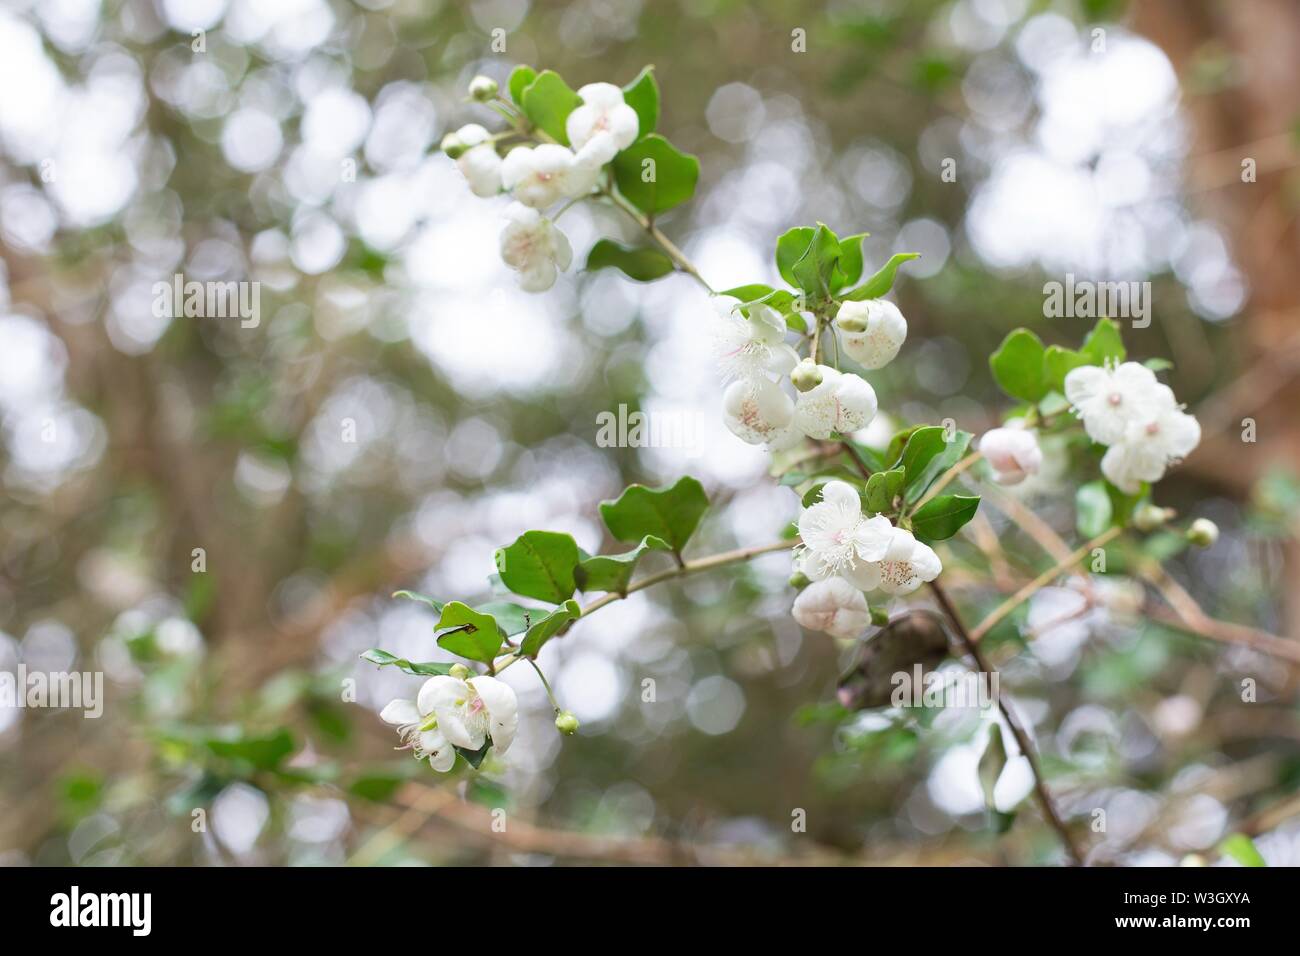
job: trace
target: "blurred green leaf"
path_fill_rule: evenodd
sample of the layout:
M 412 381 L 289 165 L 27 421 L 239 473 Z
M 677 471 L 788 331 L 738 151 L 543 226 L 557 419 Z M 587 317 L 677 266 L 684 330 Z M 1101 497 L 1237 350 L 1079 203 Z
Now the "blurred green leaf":
M 612 267 L 620 270 L 634 280 L 645 282 L 653 281 L 674 272 L 674 264 L 668 256 L 657 248 L 650 247 L 630 248 L 608 239 L 601 239 L 593 247 L 588 256 L 585 268 L 589 271 Z
M 625 102 L 637 113 L 639 120 L 638 139 L 644 138 L 655 131 L 659 115 L 660 95 L 653 66 L 646 66 L 634 80 L 623 88 Z
M 1020 328 L 1009 333 L 999 348 L 990 358 L 990 366 L 996 382 L 1009 396 L 1030 402 L 1037 402 L 1046 395 L 1048 388 L 1044 375 L 1044 347 L 1038 336 L 1026 329 Z

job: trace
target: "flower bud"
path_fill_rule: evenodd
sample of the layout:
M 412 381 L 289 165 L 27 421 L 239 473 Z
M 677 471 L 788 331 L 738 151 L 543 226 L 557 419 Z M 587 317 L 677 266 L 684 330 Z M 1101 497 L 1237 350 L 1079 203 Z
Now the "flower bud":
M 789 577 L 789 583 L 791 587 L 801 590 L 809 585 L 811 581 L 806 574 L 801 571 L 797 571 Z
M 571 735 L 576 734 L 580 725 L 578 720 L 575 715 L 568 711 L 563 711 L 555 717 L 555 727 L 562 733 L 566 735 Z
M 835 321 L 836 326 L 843 331 L 853 333 L 861 333 L 866 331 L 868 324 L 865 313 L 861 313 L 851 312 L 842 312 Z
M 804 358 L 790 374 L 791 382 L 799 392 L 808 392 L 822 383 L 823 379 L 823 374 L 811 358 Z
M 1173 510 L 1148 503 L 1137 509 L 1133 517 L 1133 524 L 1139 531 L 1150 532 L 1162 526 L 1175 515 Z
M 1187 540 L 1195 546 L 1205 548 L 1210 547 L 1218 540 L 1219 530 L 1215 523 L 1205 518 L 1198 518 L 1192 522 L 1186 533 Z
M 870 608 L 871 618 L 871 623 L 878 627 L 883 627 L 889 623 L 889 613 L 882 608 L 876 607 Z
M 440 147 L 445 154 L 450 158 L 454 160 L 460 158 L 467 150 L 469 146 L 463 142 L 456 132 L 449 132 L 443 138 L 441 142 Z
M 496 81 L 484 75 L 476 75 L 469 84 L 469 92 L 472 98 L 480 102 L 490 100 L 497 94 L 499 87 Z
M 460 680 L 464 680 L 473 675 L 472 671 L 465 665 L 461 663 L 457 663 L 452 665 L 449 672 L 452 677 Z

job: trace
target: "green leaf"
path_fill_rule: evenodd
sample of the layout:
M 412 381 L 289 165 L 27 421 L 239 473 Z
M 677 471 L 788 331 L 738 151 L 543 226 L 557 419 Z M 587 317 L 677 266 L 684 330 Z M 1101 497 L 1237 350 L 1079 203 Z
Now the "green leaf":
M 834 232 L 819 222 L 803 255 L 793 266 L 791 270 L 797 286 L 811 296 L 827 296 L 830 292 L 830 280 L 839 259 L 840 249 L 839 242 Z
M 562 145 L 570 145 L 564 123 L 569 114 L 581 104 L 581 99 L 558 74 L 546 69 L 525 87 L 521 95 L 521 106 L 531 122 Z
M 514 593 L 552 603 L 559 603 L 571 597 L 576 587 L 574 573 L 580 557 L 576 543 L 569 534 L 547 531 L 527 531 L 511 545 L 496 552 L 496 562 L 503 584 Z
M 521 651 L 527 656 L 535 658 L 545 644 L 571 622 L 580 618 L 581 610 L 575 601 L 568 601 L 564 607 L 559 608 L 537 621 L 529 628 L 526 636 L 521 645 Z
M 613 161 L 612 166 L 619 191 L 641 211 L 652 217 L 688 200 L 693 196 L 699 176 L 699 160 L 694 156 L 680 151 L 659 134 L 650 134 L 617 155 Z
M 1110 526 L 1113 518 L 1113 505 L 1104 481 L 1097 480 L 1082 485 L 1076 493 L 1075 503 L 1076 507 L 1076 526 L 1080 534 L 1086 538 L 1092 538 L 1100 534 Z
M 870 233 L 859 233 L 839 240 L 840 252 L 836 273 L 832 281 L 832 291 L 838 291 L 859 281 L 864 265 L 862 253 L 862 242 Z
M 439 630 L 450 629 L 438 636 L 437 643 L 446 650 L 468 659 L 490 664 L 501 650 L 502 637 L 495 619 L 490 615 L 481 613 L 460 602 L 453 601 L 447 604 L 437 625 Z
M 815 231 L 812 227 L 796 227 L 789 230 L 778 239 L 776 247 L 776 262 L 779 273 L 788 284 L 797 288 L 799 284 L 793 273 L 793 267 L 804 255 L 810 247 Z
M 944 447 L 921 466 L 919 471 L 909 470 L 904 499 L 906 505 L 911 505 L 918 501 L 939 476 L 958 463 L 965 455 L 973 436 L 970 432 L 958 430 L 944 443 Z M 947 432 L 944 428 L 944 437 L 947 438 Z
M 658 120 L 660 97 L 653 66 L 646 66 L 634 80 L 623 88 L 625 102 L 637 113 L 639 120 L 638 140 L 654 132 Z
M 685 476 L 669 489 L 652 490 L 639 485 L 631 485 L 616 500 L 602 502 L 599 507 L 602 517 L 613 536 L 618 540 L 626 542 L 640 541 L 648 535 L 660 538 L 679 554 L 695 529 L 708 506 L 708 500 L 701 484 L 693 477 Z
M 999 726 L 996 722 L 989 725 L 988 742 L 978 765 L 978 775 L 986 806 L 991 811 L 997 811 L 994 797 L 996 784 L 1007 762 L 1007 755 Z
M 240 732 L 210 737 L 203 742 L 211 753 L 222 758 L 246 762 L 261 770 L 273 770 L 296 749 L 293 737 L 287 729 L 282 728 L 266 734 L 247 734 Z
M 370 648 L 359 655 L 361 659 L 379 666 L 394 666 L 407 673 L 418 676 L 433 676 L 449 674 L 452 664 L 440 662 L 412 662 L 404 658 L 400 658 L 388 652 L 378 648 Z
M 902 489 L 906 473 L 904 469 L 898 468 L 888 471 L 878 471 L 872 474 L 866 485 L 866 507 L 868 511 L 876 513 L 892 512 L 894 499 Z
M 531 620 L 549 613 L 549 609 L 528 608 L 508 601 L 497 600 L 484 603 L 476 608 L 479 613 L 493 616 L 501 633 L 509 637 L 525 631 Z
M 1046 348 L 1043 357 L 1043 377 L 1045 386 L 1049 391 L 1064 392 L 1064 378 L 1075 368 L 1089 364 L 1088 359 L 1078 352 L 1059 346 L 1053 345 Z
M 1143 365 L 1150 370 L 1157 373 L 1174 367 L 1170 360 L 1160 357 L 1154 357 L 1144 361 Z
M 920 253 L 899 253 L 892 256 L 882 268 L 874 274 L 862 285 L 844 297 L 848 300 L 859 301 L 879 298 L 891 290 L 895 280 L 898 269 L 904 262 L 919 258 Z
M 420 770 L 420 764 L 415 761 L 403 761 L 390 768 L 379 768 L 359 774 L 346 787 L 347 792 L 362 799 L 377 802 L 386 802 L 407 782 L 414 778 Z
M 674 264 L 666 254 L 654 247 L 630 248 L 608 239 L 601 239 L 593 246 L 586 263 L 586 270 L 591 271 L 609 267 L 617 268 L 634 280 L 645 282 L 656 280 L 674 271 Z
M 721 291 L 718 295 L 735 298 L 743 304 L 749 304 L 763 299 L 776 291 L 770 286 L 762 284 L 749 284 Z
M 1045 396 L 1048 386 L 1044 379 L 1044 347 L 1038 336 L 1026 329 L 1020 328 L 1009 333 L 999 348 L 990 358 L 990 366 L 997 384 L 1010 396 L 1030 402 L 1037 402 Z
M 1252 839 L 1244 833 L 1234 833 L 1223 840 L 1219 846 L 1220 852 L 1230 857 L 1245 867 L 1266 867 L 1267 863 L 1256 847 Z
M 441 613 L 444 603 L 419 593 L 407 590 L 399 590 L 392 593 L 392 597 L 405 599 L 426 604 L 437 612 Z
M 585 592 L 596 591 L 615 592 L 625 594 L 639 559 L 649 550 L 671 550 L 671 546 L 659 537 L 647 534 L 635 548 L 621 554 L 591 556 L 580 561 L 576 575 L 579 588 Z
M 912 528 L 917 539 L 927 542 L 949 539 L 976 514 L 980 501 L 979 496 L 967 496 L 955 495 L 940 495 L 928 502 L 912 516 Z
M 909 483 L 919 476 L 930 460 L 944 451 L 947 446 L 945 428 L 941 426 L 919 426 L 908 433 L 898 458 L 890 467 L 903 467 L 909 477 Z
M 525 65 L 519 65 L 514 68 L 510 75 L 508 82 L 508 90 L 512 100 L 518 105 L 523 106 L 523 94 L 525 90 L 537 77 L 537 73 L 532 67 Z
M 487 741 L 477 750 L 470 750 L 467 748 L 455 746 L 455 750 L 460 756 L 464 758 L 471 768 L 477 770 L 481 765 L 491 747 L 491 742 Z
M 1110 319 L 1103 317 L 1096 324 L 1085 340 L 1079 352 L 1091 365 L 1103 365 L 1108 360 L 1123 362 L 1126 356 L 1126 351 L 1122 341 L 1118 325 Z

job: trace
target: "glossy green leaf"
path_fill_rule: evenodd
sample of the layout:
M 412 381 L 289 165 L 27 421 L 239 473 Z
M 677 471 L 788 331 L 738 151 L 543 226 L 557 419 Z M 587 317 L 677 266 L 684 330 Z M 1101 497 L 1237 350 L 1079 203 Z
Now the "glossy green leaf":
M 687 201 L 693 196 L 699 176 L 699 161 L 695 156 L 682 152 L 659 134 L 650 134 L 617 155 L 611 165 L 619 191 L 634 205 L 649 216 L 654 216 Z
M 565 123 L 570 113 L 581 104 L 581 99 L 558 74 L 546 69 L 525 87 L 521 95 L 521 106 L 532 123 L 562 145 L 569 145 Z
M 532 67 L 525 65 L 518 65 L 511 71 L 507 86 L 512 101 L 518 105 L 523 106 L 523 94 L 525 90 L 537 77 L 537 73 Z
M 638 140 L 654 132 L 659 116 L 660 95 L 653 66 L 646 66 L 634 80 L 623 88 L 625 102 L 637 113 L 639 120 Z
M 860 301 L 879 298 L 886 294 L 892 289 L 899 267 L 905 262 L 918 258 L 920 253 L 899 253 L 892 256 L 885 265 L 861 285 L 844 297 L 849 300 Z
M 830 281 L 839 259 L 840 250 L 838 238 L 825 224 L 818 223 L 811 240 L 803 255 L 793 266 L 791 270 L 795 280 L 795 285 L 811 296 L 827 296 L 830 292 Z
M 465 658 L 490 664 L 501 651 L 502 636 L 495 620 L 491 615 L 481 613 L 460 602 L 448 602 L 437 625 L 440 632 L 436 642 L 446 650 Z
M 625 593 L 638 562 L 645 553 L 652 550 L 671 550 L 671 546 L 659 537 L 647 534 L 635 548 L 620 554 L 591 556 L 580 561 L 576 575 L 579 588 L 585 592 L 598 591 Z
M 891 466 L 905 469 L 910 484 L 922 473 L 926 466 L 934 457 L 943 453 L 947 445 L 945 428 L 941 426 L 922 426 L 911 430 L 907 436 L 901 452 Z
M 632 279 L 643 282 L 653 281 L 674 272 L 674 265 L 671 259 L 659 249 L 651 247 L 630 248 L 608 239 L 601 239 L 591 249 L 585 267 L 589 272 L 604 268 L 617 268 Z
M 1113 519 L 1113 507 L 1111 498 L 1104 481 L 1096 480 L 1083 485 L 1077 490 L 1075 498 L 1076 514 L 1076 527 L 1080 534 L 1086 538 L 1091 538 L 1100 534 L 1109 527 Z
M 999 348 L 990 358 L 990 366 L 996 382 L 1003 391 L 1012 397 L 1031 402 L 1037 402 L 1045 396 L 1049 386 L 1044 379 L 1044 347 L 1038 336 L 1026 329 L 1020 328 L 1009 333 Z
M 685 476 L 670 488 L 653 490 L 640 485 L 631 485 L 617 499 L 600 503 L 600 512 L 609 530 L 617 540 L 628 542 L 640 541 L 647 536 L 657 537 L 679 553 L 695 530 L 709 503 L 701 484 L 693 477 Z
M 361 659 L 379 666 L 393 666 L 407 673 L 418 676 L 435 676 L 449 673 L 452 663 L 436 662 L 412 662 L 404 658 L 400 658 L 386 651 L 376 648 L 370 648 L 359 655 Z
M 903 488 L 906 473 L 902 467 L 893 470 L 873 473 L 866 484 L 865 505 L 868 511 L 875 513 L 893 512 L 895 498 Z
M 512 602 L 498 600 L 484 603 L 475 608 L 479 613 L 489 615 L 494 618 L 501 633 L 508 636 L 523 632 L 529 625 L 530 621 L 549 613 L 549 609 L 528 608 Z
M 779 274 L 790 286 L 799 287 L 793 271 L 794 265 L 801 259 L 810 247 L 815 231 L 812 227 L 796 227 L 789 230 L 778 239 L 776 247 L 776 262 Z
M 919 540 L 930 542 L 948 539 L 973 518 L 978 508 L 980 500 L 979 496 L 967 496 L 952 494 L 938 495 L 922 507 L 912 516 L 912 531 Z
M 580 558 L 577 546 L 572 537 L 565 533 L 535 530 L 526 532 L 512 544 L 496 551 L 495 560 L 503 584 L 513 593 L 552 603 L 559 603 L 571 597 L 575 589 L 574 571 Z
M 408 590 L 399 590 L 392 593 L 392 597 L 404 599 L 426 604 L 437 612 L 441 613 L 444 603 L 427 596 Z
M 919 471 L 909 471 L 904 498 L 906 504 L 910 506 L 919 500 L 939 476 L 958 463 L 966 454 L 973 436 L 970 432 L 958 430 L 949 436 L 945 428 L 944 433 L 945 442 L 943 448 L 919 467 Z
M 563 606 L 534 622 L 528 631 L 521 645 L 522 652 L 528 657 L 536 657 L 546 642 L 556 635 L 573 621 L 580 617 L 581 610 L 575 601 L 570 600 Z
M 861 233 L 839 239 L 839 259 L 835 273 L 832 279 L 832 290 L 837 291 L 858 282 L 861 277 L 864 265 L 862 250 L 862 242 L 870 233 Z

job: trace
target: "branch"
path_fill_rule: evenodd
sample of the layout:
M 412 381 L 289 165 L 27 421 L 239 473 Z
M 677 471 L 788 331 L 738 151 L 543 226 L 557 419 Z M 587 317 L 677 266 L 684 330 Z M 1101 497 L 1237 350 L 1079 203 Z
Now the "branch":
M 1084 865 L 1084 858 L 1058 813 L 1046 785 L 1036 754 L 1027 735 L 998 686 L 998 706 L 1029 765 L 1033 774 L 1035 794 L 1045 817 L 1056 832 L 1076 865 Z M 940 605 L 951 621 L 960 640 L 980 671 L 990 676 L 997 673 L 979 650 L 976 640 L 968 631 L 954 604 L 950 600 L 942 586 L 935 580 L 929 584 Z

